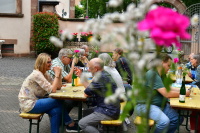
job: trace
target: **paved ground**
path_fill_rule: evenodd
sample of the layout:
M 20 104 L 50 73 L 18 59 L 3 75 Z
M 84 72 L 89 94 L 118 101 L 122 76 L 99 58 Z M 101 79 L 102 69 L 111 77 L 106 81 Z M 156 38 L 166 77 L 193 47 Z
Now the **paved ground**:
M 19 114 L 19 106 L 17 97 L 20 89 L 20 87 L 24 79 L 25 78 L 32 72 L 34 64 L 35 58 L 21 58 L 5 57 L 1 59 L 0 60 L 0 133 L 28 133 L 28 131 L 29 121 L 23 119 L 18 116 Z M 40 133 L 50 133 L 49 120 L 48 116 L 46 114 L 42 120 L 40 128 Z M 135 128 L 133 124 L 131 123 L 128 127 L 128 133 L 133 133 L 135 132 Z M 71 111 L 70 115 L 73 119 L 77 117 L 77 109 L 75 108 Z M 183 133 L 189 133 L 185 130 L 182 126 L 180 132 Z M 33 133 L 37 131 L 33 128 Z M 132 121 L 132 117 L 130 117 L 131 122 Z

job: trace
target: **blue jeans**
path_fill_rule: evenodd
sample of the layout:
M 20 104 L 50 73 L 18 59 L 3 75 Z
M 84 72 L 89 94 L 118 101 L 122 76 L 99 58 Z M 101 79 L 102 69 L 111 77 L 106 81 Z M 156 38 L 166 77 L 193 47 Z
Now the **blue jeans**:
M 51 132 L 52 133 L 59 133 L 59 128 L 61 121 L 62 104 L 63 101 L 50 98 L 46 98 L 42 99 L 39 99 L 37 100 L 35 105 L 31 111 L 28 112 L 31 113 L 46 113 L 48 114 L 50 118 Z M 72 121 L 68 113 L 65 113 L 65 117 L 64 119 L 66 125 L 67 123 L 67 125 L 72 122 Z
M 173 109 L 172 109 L 168 103 L 167 103 L 163 110 L 159 107 L 155 105 L 151 105 L 150 108 L 149 118 L 155 121 L 156 125 L 155 133 L 161 133 L 165 132 L 170 133 L 174 133 L 178 127 L 179 126 L 178 122 L 178 118 L 179 114 Z M 141 115 L 146 112 L 146 105 L 144 104 L 138 104 L 135 108 L 136 115 L 142 116 Z M 182 118 L 181 122 L 182 124 L 182 120 L 183 120 Z

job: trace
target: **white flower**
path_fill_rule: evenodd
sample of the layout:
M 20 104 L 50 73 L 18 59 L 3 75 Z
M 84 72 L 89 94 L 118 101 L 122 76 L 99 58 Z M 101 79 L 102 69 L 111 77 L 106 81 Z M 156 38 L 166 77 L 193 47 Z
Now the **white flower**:
M 153 10 L 157 8 L 158 6 L 154 4 L 152 5 L 151 6 L 149 10 Z
M 106 97 L 104 101 L 106 104 L 115 103 L 117 99 L 116 95 L 112 95 L 107 97 Z
M 128 90 L 127 92 L 127 96 L 130 97 L 131 97 L 133 93 L 132 94 L 132 90 Z
M 83 71 L 80 77 L 80 79 L 81 83 L 89 81 L 88 80 L 89 77 L 90 79 L 90 75 L 88 73 L 84 72 Z
M 137 64 L 139 69 L 141 69 L 141 71 L 144 67 L 146 63 L 146 60 L 142 59 L 140 60 L 139 60 L 138 64 Z
M 127 101 L 127 98 L 125 94 L 123 93 L 122 92 L 119 96 L 119 99 L 125 101 Z
M 50 39 L 51 44 L 52 43 L 57 47 L 58 47 L 62 48 L 63 46 L 63 42 L 58 38 L 54 36 L 51 36 Z
M 64 41 L 68 38 L 69 39 L 71 40 L 73 37 L 73 35 L 67 30 L 63 30 L 62 34 L 61 35 L 61 40 Z
M 132 60 L 137 60 L 141 57 L 140 56 L 139 54 L 135 52 L 131 52 L 129 55 L 129 58 Z
M 191 19 L 191 25 L 193 26 L 198 25 L 198 20 L 199 22 L 198 18 L 198 14 L 194 14 Z
M 127 12 L 132 12 L 136 6 L 134 5 L 136 4 L 132 3 L 128 5 L 127 8 Z
M 109 2 L 109 6 L 112 7 L 117 7 L 121 5 L 122 1 L 123 0 L 110 0 Z

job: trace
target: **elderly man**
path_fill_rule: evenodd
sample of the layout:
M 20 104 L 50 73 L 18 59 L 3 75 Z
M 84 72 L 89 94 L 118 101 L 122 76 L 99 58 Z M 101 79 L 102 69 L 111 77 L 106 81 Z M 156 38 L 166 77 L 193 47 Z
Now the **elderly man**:
M 59 52 L 57 59 L 56 57 L 52 62 L 52 69 L 55 66 L 60 66 L 62 69 L 62 79 L 65 81 L 70 83 L 72 80 L 72 76 L 74 69 L 75 61 L 76 63 L 77 59 L 73 59 L 73 60 L 72 62 L 73 53 L 70 49 L 64 48 L 62 48 Z M 54 78 L 55 74 L 53 70 L 50 70 L 48 71 L 50 75 Z M 71 70 L 69 64 L 71 63 L 72 60 Z
M 62 48 L 59 52 L 57 59 L 56 57 L 52 62 L 52 66 L 51 66 L 52 68 L 56 66 L 58 66 L 62 68 L 62 72 L 61 75 L 63 80 L 69 83 L 70 82 L 72 81 L 72 75 L 74 71 L 74 66 L 76 61 L 77 63 L 77 58 L 74 58 L 72 62 L 73 53 L 70 49 L 64 48 Z M 73 107 L 78 105 L 78 102 L 77 101 L 69 100 L 65 100 L 66 107 L 67 107 L 66 109 L 68 113 L 72 110 Z M 73 124 L 75 124 L 73 121 L 71 125 L 67 125 L 67 123 L 64 123 L 68 126 L 66 126 L 66 130 L 69 132 L 77 132 L 78 126 Z M 50 75 L 54 78 L 55 77 L 55 73 L 54 73 L 53 69 L 48 71 Z M 72 60 L 71 70 L 69 65 Z M 68 72 L 66 72 L 66 68 L 68 68 Z
M 85 50 L 85 52 L 84 57 L 85 55 L 88 59 L 89 53 L 89 47 L 86 45 L 82 45 L 80 48 Z
M 179 97 L 179 90 L 175 89 L 172 86 L 168 92 L 164 85 L 163 80 L 171 65 L 172 59 L 169 55 L 165 54 L 160 54 L 159 56 L 161 59 L 160 64 L 154 69 L 148 70 L 146 73 L 145 83 L 145 87 L 146 93 L 145 92 L 143 96 L 138 97 L 137 102 L 135 109 L 136 114 L 140 116 L 145 114 L 147 110 L 146 111 L 147 107 L 146 104 L 151 97 L 151 100 L 149 114 L 149 118 L 154 120 L 156 124 L 155 132 L 153 133 L 160 133 L 164 132 L 169 133 L 174 133 L 179 125 L 179 121 L 178 118 L 179 114 L 173 109 L 170 106 L 168 102 L 167 104 L 167 98 L 175 98 Z M 186 96 L 189 96 L 190 92 L 191 91 L 187 91 Z
M 85 88 L 86 88 L 84 92 L 85 92 L 86 96 L 94 96 L 96 99 L 97 105 L 95 109 L 94 108 L 94 112 L 87 116 L 83 118 L 79 121 L 79 125 L 84 132 L 87 133 L 99 133 L 99 132 L 96 126 L 100 123 L 101 120 L 105 120 L 118 119 L 120 112 L 120 107 L 119 100 L 116 99 L 116 103 L 111 104 L 105 104 L 104 101 L 106 94 L 106 93 L 109 89 L 114 93 L 117 88 L 115 83 L 111 76 L 107 72 L 103 70 L 104 64 L 102 60 L 98 58 L 93 58 L 95 59 L 90 60 L 88 64 L 89 70 L 91 72 L 94 77 L 91 83 L 90 83 L 86 80 L 82 81 L 83 84 Z

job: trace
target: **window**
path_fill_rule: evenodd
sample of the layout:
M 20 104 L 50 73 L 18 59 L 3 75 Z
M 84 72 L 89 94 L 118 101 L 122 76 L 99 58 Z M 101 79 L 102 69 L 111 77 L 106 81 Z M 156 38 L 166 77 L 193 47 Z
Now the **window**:
M 0 17 L 23 17 L 22 10 L 22 0 L 0 0 Z
M 0 13 L 16 13 L 16 0 L 1 0 L 0 3 Z

